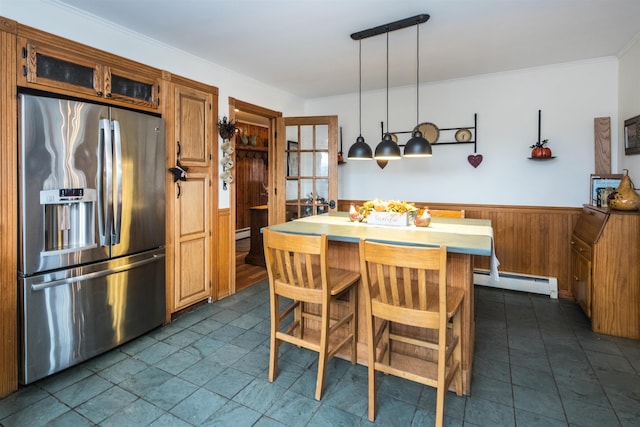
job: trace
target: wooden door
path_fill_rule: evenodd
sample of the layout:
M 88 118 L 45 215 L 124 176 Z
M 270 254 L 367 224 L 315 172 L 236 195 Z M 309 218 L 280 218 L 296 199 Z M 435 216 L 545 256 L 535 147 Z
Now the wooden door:
M 211 114 L 212 94 L 182 85 L 173 85 L 175 150 L 177 160 L 183 168 L 187 168 L 187 179 L 176 183 L 176 189 L 174 199 L 174 254 L 175 258 L 173 312 L 177 311 L 194 303 L 211 297 L 211 248 L 212 240 L 211 215 L 213 167 L 212 144 L 212 119 Z
M 175 86 L 174 94 L 175 104 L 175 128 L 178 159 L 183 166 L 192 167 L 208 167 L 211 159 L 211 118 L 210 114 L 211 104 L 211 95 L 202 91 L 182 86 Z
M 210 260 L 210 223 L 208 205 L 209 205 L 210 181 L 207 173 L 189 173 L 187 181 L 179 183 L 179 194 L 176 200 L 175 232 L 176 232 L 174 309 L 178 310 L 210 296 L 211 281 Z
M 337 208 L 337 196 L 338 120 L 337 116 L 311 116 L 309 117 L 291 117 L 280 119 L 275 153 L 277 160 L 273 180 L 276 184 L 274 217 L 270 216 L 270 223 L 282 222 L 308 216 L 326 213 Z
M 591 261 L 586 258 L 576 249 L 572 249 L 572 269 L 573 275 L 572 292 L 575 299 L 588 317 L 591 317 L 591 288 L 592 284 Z

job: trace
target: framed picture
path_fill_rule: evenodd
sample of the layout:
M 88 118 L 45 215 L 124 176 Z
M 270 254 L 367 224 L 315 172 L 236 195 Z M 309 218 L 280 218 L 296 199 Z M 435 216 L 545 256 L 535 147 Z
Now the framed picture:
M 287 176 L 299 176 L 299 159 L 298 142 L 292 141 L 287 141 Z
M 618 186 L 623 176 L 622 174 L 591 174 L 590 178 L 591 178 L 590 194 L 591 196 L 590 204 L 593 206 L 601 206 L 601 200 L 597 195 L 608 188 L 615 190 Z
M 624 125 L 624 133 L 625 153 L 626 155 L 635 154 L 640 154 L 640 115 L 632 118 L 625 120 Z

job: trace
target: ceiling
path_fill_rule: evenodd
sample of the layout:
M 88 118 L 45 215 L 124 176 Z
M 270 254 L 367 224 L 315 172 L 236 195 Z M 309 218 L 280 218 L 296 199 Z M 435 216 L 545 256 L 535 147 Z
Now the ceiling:
M 52 0 L 57 3 L 101 18 L 305 99 L 355 92 L 358 88 L 358 42 L 351 39 L 349 34 L 420 14 L 430 14 L 430 20 L 419 27 L 420 83 L 461 78 L 477 75 L 618 55 L 635 42 L 640 34 L 640 1 L 636 0 L 95 0 Z M 416 85 L 416 26 L 389 33 L 389 86 Z M 386 84 L 386 36 L 380 35 L 362 40 L 362 90 L 384 88 Z

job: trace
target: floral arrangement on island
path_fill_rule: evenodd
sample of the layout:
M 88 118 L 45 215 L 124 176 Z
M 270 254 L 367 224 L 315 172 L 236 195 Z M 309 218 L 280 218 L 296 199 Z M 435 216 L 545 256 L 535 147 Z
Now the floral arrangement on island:
M 407 213 L 413 216 L 413 213 L 417 213 L 418 209 L 413 202 L 390 200 L 386 201 L 378 199 L 368 201 L 364 202 L 362 206 L 356 207 L 355 205 L 351 205 L 350 214 L 350 219 L 353 221 L 358 221 L 365 222 L 370 213 L 374 211 L 379 212 L 390 212 L 402 214 Z

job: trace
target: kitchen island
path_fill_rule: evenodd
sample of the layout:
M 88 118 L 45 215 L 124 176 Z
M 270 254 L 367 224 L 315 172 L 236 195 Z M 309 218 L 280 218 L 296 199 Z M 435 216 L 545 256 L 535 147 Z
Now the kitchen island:
M 328 235 L 329 243 L 329 265 L 355 271 L 360 271 L 358 242 L 361 238 L 380 241 L 393 244 L 432 246 L 446 245 L 448 254 L 447 273 L 448 285 L 465 290 L 465 299 L 462 309 L 462 348 L 463 392 L 470 395 L 475 330 L 473 280 L 473 256 L 477 255 L 493 257 L 493 240 L 490 220 L 451 218 L 433 218 L 429 227 L 421 227 L 409 226 L 405 227 L 373 225 L 350 221 L 347 212 L 338 212 L 304 218 L 268 227 L 275 231 L 299 234 Z M 366 323 L 361 319 L 358 326 L 358 363 L 367 364 Z M 404 348 L 399 351 L 408 356 L 417 356 L 429 358 L 430 354 L 414 348 Z M 358 311 L 359 318 L 364 320 L 365 310 L 363 298 L 364 292 L 359 292 Z

